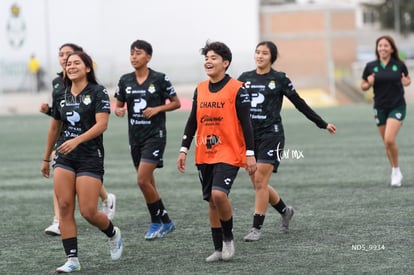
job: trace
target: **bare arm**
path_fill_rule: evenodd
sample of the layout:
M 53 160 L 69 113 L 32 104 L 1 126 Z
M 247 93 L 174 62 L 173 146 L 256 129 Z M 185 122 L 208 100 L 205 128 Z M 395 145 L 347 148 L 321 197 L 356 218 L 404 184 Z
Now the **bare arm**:
M 107 129 L 109 117 L 109 113 L 105 112 L 99 112 L 101 113 L 96 113 L 95 118 L 96 116 L 96 122 L 94 126 L 92 126 L 89 130 L 78 136 L 65 142 L 57 148 L 57 151 L 64 154 L 68 154 L 71 152 L 80 144 L 93 139 L 99 136 L 100 135 Z
M 46 144 L 45 151 L 41 166 L 41 172 L 44 177 L 49 178 L 50 174 L 50 158 L 53 151 L 53 149 L 59 135 L 62 123 L 58 120 L 56 120 L 52 118 L 50 124 L 48 131 Z
M 144 110 L 143 111 L 143 115 L 148 119 L 149 119 L 161 112 L 166 112 L 175 110 L 181 107 L 181 104 L 179 99 L 178 96 L 175 96 L 170 99 L 169 103 L 165 104 L 166 105 L 161 105 L 154 107 L 148 107 Z

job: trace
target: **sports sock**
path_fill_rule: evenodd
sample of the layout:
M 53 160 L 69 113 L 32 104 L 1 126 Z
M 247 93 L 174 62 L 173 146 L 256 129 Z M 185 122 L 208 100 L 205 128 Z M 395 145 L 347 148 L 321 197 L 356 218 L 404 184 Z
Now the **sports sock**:
M 107 228 L 103 230 L 100 230 L 104 233 L 110 238 L 114 236 L 116 232 L 113 225 L 111 221 L 109 221 L 109 225 L 108 228 Z
M 223 239 L 223 237 L 222 228 L 211 228 L 212 238 L 215 250 L 216 251 L 222 251 Z
M 282 216 L 285 212 L 287 207 L 286 205 L 281 198 L 280 198 L 279 202 L 276 204 L 271 206 L 274 207 Z
M 64 248 L 66 254 L 68 258 L 73 257 L 77 257 L 78 248 L 77 241 L 77 237 L 71 237 L 73 238 L 63 239 L 62 241 Z
M 159 203 L 159 207 L 161 215 L 161 219 L 162 223 L 167 224 L 165 223 L 170 223 L 171 221 L 168 215 L 168 213 L 163 204 L 162 200 L 160 198 Z
M 220 220 L 222 227 L 223 235 L 223 239 L 224 241 L 228 241 L 233 240 L 233 218 L 231 217 L 230 219 L 226 221 Z
M 156 201 L 156 202 L 149 204 L 147 204 L 148 209 L 151 217 L 151 222 L 154 223 L 161 223 L 160 216 L 161 213 L 159 207 L 159 201 Z
M 265 216 L 265 215 L 258 214 L 254 214 L 253 221 L 253 227 L 259 229 L 259 230 L 261 229 L 264 222 Z

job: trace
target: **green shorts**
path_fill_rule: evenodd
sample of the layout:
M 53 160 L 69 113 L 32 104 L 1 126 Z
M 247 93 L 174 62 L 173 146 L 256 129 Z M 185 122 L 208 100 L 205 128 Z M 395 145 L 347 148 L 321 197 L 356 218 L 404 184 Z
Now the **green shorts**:
M 406 105 L 403 105 L 392 109 L 388 109 L 374 108 L 375 119 L 377 127 L 378 126 L 385 125 L 388 118 L 392 118 L 398 120 L 402 122 L 404 119 L 406 115 Z

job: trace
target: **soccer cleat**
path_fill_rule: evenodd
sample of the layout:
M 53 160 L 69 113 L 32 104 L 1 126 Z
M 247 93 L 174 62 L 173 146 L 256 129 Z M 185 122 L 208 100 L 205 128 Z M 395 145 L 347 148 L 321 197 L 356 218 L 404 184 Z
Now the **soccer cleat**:
M 249 242 L 256 241 L 260 240 L 261 234 L 261 230 L 254 227 L 252 227 L 247 235 L 244 237 L 244 241 Z
M 110 193 L 108 193 L 106 202 L 102 202 L 102 210 L 107 216 L 112 221 L 115 215 L 116 205 L 116 197 L 114 194 Z
M 54 220 L 52 224 L 48 227 L 45 229 L 45 233 L 48 235 L 55 236 L 61 235 L 60 229 L 59 226 L 59 221 L 55 220 Z
M 220 251 L 214 251 L 210 256 L 206 258 L 206 262 L 216 262 L 222 260 L 222 252 Z
M 167 234 L 175 230 L 175 225 L 173 221 L 169 221 L 171 222 L 165 224 L 163 223 L 158 233 L 158 237 L 162 238 L 163 237 Z
M 79 271 L 81 270 L 81 267 L 77 257 L 69 257 L 65 264 L 57 268 L 56 271 L 58 273 L 67 273 Z
M 157 238 L 160 230 L 161 230 L 162 224 L 160 223 L 151 223 L 148 231 L 145 235 L 145 239 L 150 240 Z
M 222 260 L 225 261 L 229 261 L 233 259 L 234 253 L 235 251 L 234 244 L 233 240 L 229 240 L 231 241 L 223 241 L 222 256 Z
M 287 207 L 287 208 L 284 214 L 281 215 L 281 223 L 280 228 L 281 232 L 286 233 L 288 233 L 289 225 L 290 222 L 294 214 L 294 209 L 291 207 Z
M 118 227 L 114 227 L 114 228 L 116 232 L 114 236 L 110 238 L 109 239 L 108 241 L 110 249 L 110 252 L 112 260 L 117 260 L 121 258 L 123 250 L 123 245 L 122 241 L 121 232 L 119 228 Z
M 399 172 L 393 172 L 391 175 L 391 187 L 401 187 L 402 183 L 403 176 L 402 176 L 401 172 L 397 171 Z

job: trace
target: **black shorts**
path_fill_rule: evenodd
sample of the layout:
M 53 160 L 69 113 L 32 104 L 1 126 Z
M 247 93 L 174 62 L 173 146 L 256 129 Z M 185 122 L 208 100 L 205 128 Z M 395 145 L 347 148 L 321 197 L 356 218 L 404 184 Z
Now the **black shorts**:
M 255 140 L 255 155 L 257 163 L 265 163 L 272 164 L 274 167 L 273 172 L 276 173 L 283 155 L 284 144 L 285 140 L 284 136 L 274 136 L 276 137 L 266 138 L 262 140 Z
M 228 195 L 230 192 L 233 183 L 238 173 L 239 167 L 231 165 L 224 163 L 219 163 L 215 164 L 198 164 L 197 166 L 199 177 L 202 187 L 202 194 L 204 200 L 209 201 L 211 196 L 211 190 L 219 190 L 226 193 Z
M 58 168 L 56 167 L 62 168 L 66 170 L 72 171 L 77 176 L 88 176 L 99 179 L 103 182 L 104 168 L 104 163 L 103 158 L 93 158 L 82 160 L 75 160 L 67 159 L 63 157 L 59 156 L 55 156 L 53 163 L 53 168 Z
M 137 169 L 141 161 L 149 163 L 153 163 L 157 164 L 157 168 L 163 168 L 163 156 L 166 144 L 166 139 L 153 138 L 155 139 L 149 139 L 141 144 L 139 145 L 135 145 L 131 146 L 130 150 L 134 166 Z

